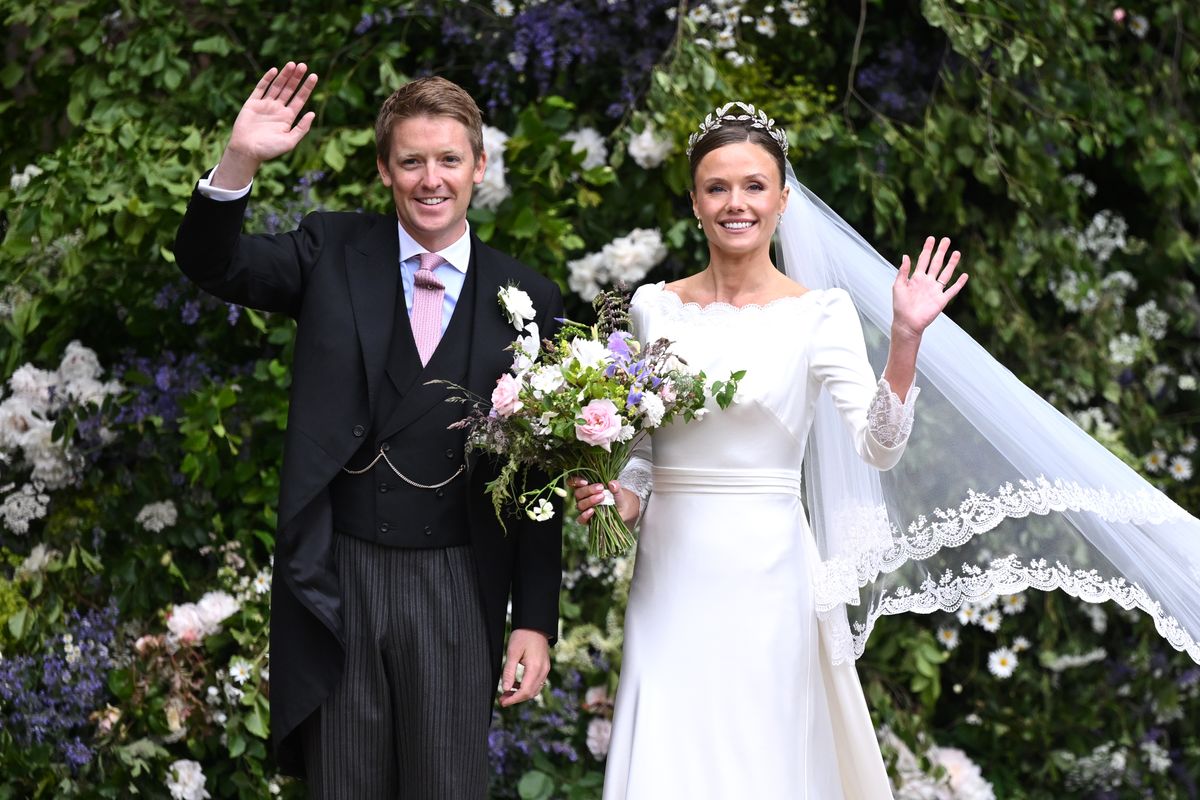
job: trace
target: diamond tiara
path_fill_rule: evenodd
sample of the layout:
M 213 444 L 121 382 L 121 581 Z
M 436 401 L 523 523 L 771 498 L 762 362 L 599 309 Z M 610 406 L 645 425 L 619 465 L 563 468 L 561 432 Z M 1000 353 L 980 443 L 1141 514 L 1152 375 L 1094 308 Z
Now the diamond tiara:
M 785 132 L 774 124 L 774 120 L 767 117 L 766 113 L 750 104 L 739 101 L 734 101 L 717 108 L 700 123 L 698 130 L 689 136 L 686 154 L 689 158 L 694 148 L 706 135 L 719 128 L 726 122 L 742 122 L 751 127 L 764 129 L 779 145 L 786 160 L 788 152 L 788 142 Z

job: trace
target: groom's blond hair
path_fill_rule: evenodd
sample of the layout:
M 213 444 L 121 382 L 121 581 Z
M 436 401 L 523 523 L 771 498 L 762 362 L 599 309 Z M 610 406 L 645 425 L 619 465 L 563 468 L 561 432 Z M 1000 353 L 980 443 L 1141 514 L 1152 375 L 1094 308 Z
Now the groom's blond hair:
M 477 162 L 483 152 L 482 129 L 482 115 L 474 99 L 461 87 L 449 80 L 436 76 L 430 76 L 416 79 L 405 84 L 390 95 L 381 106 L 375 125 L 375 135 L 378 159 L 385 162 L 389 159 L 392 137 L 392 130 L 397 122 L 414 117 L 449 117 L 461 123 L 465 128 L 474 157 Z

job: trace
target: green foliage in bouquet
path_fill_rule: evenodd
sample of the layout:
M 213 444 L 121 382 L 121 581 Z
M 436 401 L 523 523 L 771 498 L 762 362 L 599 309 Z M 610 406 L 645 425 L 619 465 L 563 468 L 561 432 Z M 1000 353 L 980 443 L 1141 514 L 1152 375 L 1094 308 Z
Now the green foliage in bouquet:
M 674 354 L 666 338 L 644 345 L 630 333 L 629 296 L 625 291 L 601 292 L 594 301 L 599 321 L 591 326 L 566 320 L 552 339 L 541 341 L 536 323 L 529 322 L 512 345 L 514 360 L 511 370 L 498 379 L 489 407 L 477 402 L 459 427 L 467 428 L 469 445 L 506 459 L 499 476 L 487 485 L 497 516 L 503 522 L 506 507 L 516 502 L 530 518 L 541 521 L 554 516 L 550 494 L 566 495 L 565 480 L 572 474 L 607 485 L 619 477 L 640 437 L 677 420 L 685 423 L 705 416 L 709 396 L 721 410 L 732 404 L 743 370 L 715 382 Z M 613 505 L 600 505 L 591 523 L 590 552 L 602 557 L 617 555 L 632 546 L 633 536 Z M 500 305 L 514 322 L 534 317 L 528 296 L 514 286 L 500 290 Z M 531 467 L 550 477 L 544 486 L 520 490 Z

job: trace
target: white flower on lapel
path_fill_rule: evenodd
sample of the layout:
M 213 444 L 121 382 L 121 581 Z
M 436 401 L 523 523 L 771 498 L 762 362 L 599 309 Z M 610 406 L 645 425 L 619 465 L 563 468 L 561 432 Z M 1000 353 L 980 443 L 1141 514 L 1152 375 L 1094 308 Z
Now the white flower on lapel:
M 535 311 L 532 301 L 528 294 L 513 284 L 499 289 L 498 298 L 501 307 L 507 317 L 516 330 L 522 331 L 526 323 L 535 319 Z

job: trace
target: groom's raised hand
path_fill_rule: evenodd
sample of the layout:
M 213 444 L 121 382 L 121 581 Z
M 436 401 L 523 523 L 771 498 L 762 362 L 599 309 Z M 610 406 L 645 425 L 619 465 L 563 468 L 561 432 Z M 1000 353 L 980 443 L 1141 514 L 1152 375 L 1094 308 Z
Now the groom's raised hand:
M 316 115 L 310 111 L 297 118 L 319 80 L 315 73 L 306 75 L 307 65 L 289 61 L 282 69 L 272 68 L 264 74 L 241 109 L 234 123 L 230 138 L 211 183 L 216 188 L 239 189 L 249 184 L 261 163 L 291 151 L 308 132 Z

